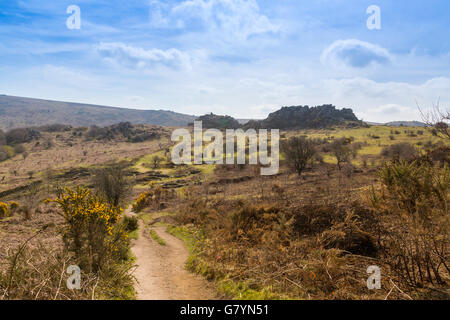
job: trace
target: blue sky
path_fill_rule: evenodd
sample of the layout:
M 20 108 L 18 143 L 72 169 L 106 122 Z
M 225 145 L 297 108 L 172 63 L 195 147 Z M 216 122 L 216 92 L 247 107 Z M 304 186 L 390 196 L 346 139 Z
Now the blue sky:
M 420 120 L 416 104 L 427 107 L 438 101 L 447 107 L 450 103 L 450 2 L 446 0 L 377 1 L 353 0 L 165 0 L 92 1 L 84 0 L 0 0 L 0 93 L 13 95 L 144 109 L 168 109 L 189 114 L 218 113 L 243 118 L 261 118 L 285 105 L 318 105 L 326 103 L 353 108 L 358 117 L 368 121 Z M 69 30 L 65 24 L 69 16 L 65 11 L 69 5 L 78 5 L 81 11 L 81 29 Z M 381 10 L 381 30 L 368 30 L 366 23 L 370 15 L 365 12 L 370 5 L 377 5 Z

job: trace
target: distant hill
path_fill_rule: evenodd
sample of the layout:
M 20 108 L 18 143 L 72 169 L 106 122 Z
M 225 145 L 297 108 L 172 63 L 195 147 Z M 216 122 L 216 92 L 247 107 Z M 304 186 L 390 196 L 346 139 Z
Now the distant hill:
M 300 106 L 282 107 L 281 109 L 272 113 L 264 120 L 252 120 L 243 126 L 247 128 L 262 128 L 295 129 L 309 129 L 326 128 L 334 126 L 341 126 L 354 127 L 364 125 L 355 115 L 352 110 L 345 108 L 341 110 L 332 105 L 324 105 L 316 107 Z
M 135 124 L 148 124 L 164 126 L 185 126 L 194 120 L 195 116 L 188 115 L 162 110 L 139 110 L 84 104 L 36 99 L 19 97 L 0 95 L 0 129 L 7 130 L 20 127 L 24 127 L 39 126 L 58 123 L 76 126 L 88 126 L 93 125 L 106 126 L 122 122 L 129 122 Z
M 417 121 L 396 121 L 392 122 L 389 122 L 383 125 L 390 126 L 396 126 L 413 127 L 425 127 L 427 126 L 425 123 Z

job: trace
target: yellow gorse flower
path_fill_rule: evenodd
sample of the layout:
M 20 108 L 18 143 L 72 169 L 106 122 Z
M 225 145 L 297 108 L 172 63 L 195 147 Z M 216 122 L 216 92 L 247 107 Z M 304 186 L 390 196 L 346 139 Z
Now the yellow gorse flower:
M 0 202 L 0 218 L 1 218 L 9 216 L 10 212 L 8 205 L 6 203 Z
M 79 186 L 74 190 L 70 189 L 66 189 L 64 194 L 63 194 L 53 201 L 59 204 L 63 211 L 66 221 L 73 224 L 87 222 L 96 223 L 102 225 L 108 234 L 112 235 L 114 230 L 114 226 L 119 220 L 123 211 L 123 208 L 111 206 L 103 201 L 104 200 L 94 194 L 88 189 Z

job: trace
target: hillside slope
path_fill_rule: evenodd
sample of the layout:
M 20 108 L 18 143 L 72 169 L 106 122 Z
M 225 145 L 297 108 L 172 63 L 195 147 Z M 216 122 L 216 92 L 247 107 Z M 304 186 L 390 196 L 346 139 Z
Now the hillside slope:
M 158 110 L 139 110 L 75 103 L 55 101 L 0 95 L 0 129 L 7 130 L 14 128 L 36 126 L 59 123 L 75 126 L 89 126 L 95 124 L 101 126 L 106 126 L 121 122 L 130 122 L 136 124 L 148 124 L 166 126 L 184 126 L 193 121 L 196 117 L 170 111 Z

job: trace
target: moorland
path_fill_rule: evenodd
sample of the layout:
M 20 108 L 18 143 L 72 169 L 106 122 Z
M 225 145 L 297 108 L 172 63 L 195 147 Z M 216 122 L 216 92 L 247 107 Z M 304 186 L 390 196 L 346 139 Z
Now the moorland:
M 292 123 L 292 118 L 281 131 L 280 173 L 270 176 L 260 176 L 260 165 L 174 165 L 171 160 L 171 149 L 175 143 L 169 138 L 174 128 L 125 122 L 106 126 L 43 125 L 1 131 L 0 138 L 0 299 L 133 299 L 137 298 L 276 299 L 449 299 L 449 220 L 448 213 L 450 148 L 445 126 L 441 123 L 434 127 L 379 126 L 366 124 L 353 117 L 349 112 L 326 114 L 326 124 L 320 123 L 322 109 L 312 109 L 306 113 L 316 121 Z M 174 265 L 160 280 L 146 285 L 146 259 L 141 253 L 146 250 L 155 255 L 155 259 L 170 259 Z M 80 265 L 83 280 L 80 290 L 70 290 L 65 285 L 68 265 Z M 368 266 L 379 266 L 382 276 L 380 290 L 370 290 L 367 286 Z M 281 112 L 243 126 L 272 127 L 282 122 L 286 114 Z M 207 114 L 203 119 L 217 125 L 222 123 L 242 126 L 230 117 L 218 118 Z M 170 288 L 170 294 L 154 297 L 143 291 L 160 286 Z M 304 117 L 305 107 L 284 110 Z M 183 287 L 192 286 L 195 292 L 186 291 Z M 187 271 L 196 278 L 187 280 Z

